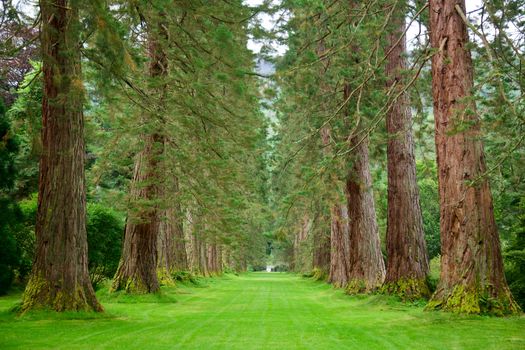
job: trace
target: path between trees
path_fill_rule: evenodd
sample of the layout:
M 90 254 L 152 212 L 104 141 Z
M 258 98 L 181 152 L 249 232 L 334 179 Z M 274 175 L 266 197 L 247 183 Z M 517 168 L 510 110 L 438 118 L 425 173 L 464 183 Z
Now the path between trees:
M 239 276 L 228 276 L 208 280 L 205 287 L 184 286 L 164 289 L 162 296 L 130 297 L 124 294 L 108 295 L 104 290 L 97 294 L 106 311 L 102 316 L 68 313 L 61 315 L 42 313 L 16 319 L 6 311 L 21 297 L 17 295 L 0 298 L 0 349 L 244 349 L 491 349 L 516 349 L 525 347 L 525 317 L 501 319 L 476 316 L 461 316 L 440 312 L 424 312 L 421 307 L 403 305 L 385 296 L 350 297 L 324 283 L 311 281 L 295 275 L 276 273 L 250 273 Z

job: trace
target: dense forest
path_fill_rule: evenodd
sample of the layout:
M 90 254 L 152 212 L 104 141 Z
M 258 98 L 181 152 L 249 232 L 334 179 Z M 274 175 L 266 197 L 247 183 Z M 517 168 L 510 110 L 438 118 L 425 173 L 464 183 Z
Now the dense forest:
M 525 72 L 525 0 L 486 0 L 473 7 L 464 0 L 369 0 L 196 1 L 190 0 L 42 0 L 36 5 L 29 1 L 1 0 L 0 21 L 0 294 L 25 291 L 16 311 L 20 314 L 43 309 L 58 311 L 105 311 L 95 292 L 106 287 L 109 293 L 148 294 L 193 278 L 271 269 L 292 272 L 328 283 L 348 294 L 391 294 L 406 302 L 425 300 L 426 309 L 501 316 L 519 314 L 525 305 Z

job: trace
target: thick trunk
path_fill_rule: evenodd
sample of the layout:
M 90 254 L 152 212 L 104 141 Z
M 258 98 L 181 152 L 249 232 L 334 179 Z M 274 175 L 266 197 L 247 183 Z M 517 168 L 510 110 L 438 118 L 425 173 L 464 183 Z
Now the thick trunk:
M 161 160 L 165 145 L 165 137 L 158 131 L 143 135 L 144 147 L 136 159 L 134 174 L 131 187 L 131 203 L 138 208 L 129 209 L 125 233 L 124 243 L 121 261 L 113 282 L 112 290 L 126 290 L 127 292 L 150 293 L 159 291 L 159 282 L 157 276 L 157 243 L 162 213 L 155 201 L 159 199 L 161 194 L 160 185 L 162 181 Z M 168 61 L 160 41 L 169 39 L 165 24 L 159 23 L 156 31 L 152 30 L 148 35 L 150 64 L 149 69 L 149 74 L 153 81 L 151 90 L 158 99 L 158 103 L 162 105 L 166 90 L 165 86 L 156 82 L 167 75 Z M 154 111 L 145 118 L 152 119 L 162 119 L 159 111 Z M 165 17 L 160 12 L 160 18 Z M 146 204 L 142 207 L 141 201 Z
M 353 147 L 352 167 L 347 179 L 346 192 L 348 208 L 349 234 L 349 265 L 347 290 L 350 294 L 375 291 L 383 283 L 385 275 L 385 266 L 381 250 L 372 189 L 372 183 L 369 165 L 368 146 L 368 139 L 361 140 L 360 136 L 351 138 L 350 147 Z
M 42 136 L 43 148 L 40 163 L 38 211 L 35 231 L 36 235 L 36 248 L 33 269 L 25 290 L 22 307 L 23 311 L 41 308 L 49 308 L 57 311 L 74 310 L 88 310 L 103 311 L 96 298 L 88 275 L 86 220 L 86 203 L 84 165 L 84 157 L 83 92 L 79 46 L 79 28 L 78 12 L 74 3 L 64 0 L 41 0 L 40 5 L 42 22 L 41 39 L 43 63 L 44 89 L 42 105 Z
M 163 140 L 159 135 L 145 136 L 145 145 L 143 151 L 137 156 L 131 190 L 131 203 L 138 207 L 129 211 L 125 231 L 125 237 L 121 261 L 113 282 L 112 291 L 124 290 L 128 292 L 147 293 L 157 292 L 159 288 L 159 282 L 157 276 L 157 242 L 160 223 L 160 212 L 157 206 L 151 202 L 159 196 L 159 187 L 156 183 L 158 176 L 156 172 L 158 164 L 158 158 L 162 151 Z M 139 201 L 145 201 L 144 207 L 140 207 Z
M 419 202 L 419 192 L 416 177 L 416 170 L 412 129 L 412 117 L 408 95 L 404 92 L 387 112 L 387 130 L 389 137 L 387 148 L 388 170 L 388 207 L 386 241 L 387 253 L 387 264 L 384 291 L 388 293 L 396 294 L 406 299 L 415 299 L 431 296 L 426 280 L 429 270 L 428 258 L 424 236 L 421 210 Z M 393 27 L 388 36 L 389 44 L 386 51 L 391 51 L 387 61 L 386 70 L 389 88 L 397 84 L 399 88 L 393 87 L 396 94 L 404 87 L 402 74 L 406 67 L 406 49 L 405 38 L 395 45 L 405 29 L 405 22 L 404 11 L 396 10 L 393 21 Z
M 457 3 L 465 13 L 465 1 L 430 0 L 430 11 L 431 45 L 437 51 L 432 60 L 432 85 L 434 101 L 434 112 L 436 132 L 435 136 L 437 156 L 440 202 L 440 225 L 442 257 L 440 283 L 427 308 L 441 309 L 465 313 L 488 313 L 501 314 L 516 313 L 518 308 L 511 295 L 505 279 L 499 239 L 494 217 L 491 193 L 487 177 L 479 178 L 486 170 L 483 147 L 480 138 L 480 125 L 475 104 L 470 98 L 473 85 L 473 70 L 468 43 L 467 27 L 454 7 Z

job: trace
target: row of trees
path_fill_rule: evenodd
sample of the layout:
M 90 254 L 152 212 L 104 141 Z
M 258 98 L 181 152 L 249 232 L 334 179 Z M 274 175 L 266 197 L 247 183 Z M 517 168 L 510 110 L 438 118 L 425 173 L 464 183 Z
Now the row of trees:
M 173 284 L 173 276 L 183 270 L 207 276 L 221 273 L 224 267 L 240 272 L 263 257 L 266 243 L 260 234 L 264 227 L 266 181 L 261 171 L 265 169 L 266 143 L 265 119 L 259 110 L 258 81 L 254 72 L 254 56 L 246 47 L 249 21 L 258 12 L 239 1 L 216 3 L 185 1 L 101 1 L 43 0 L 33 25 L 20 13 L 24 10 L 4 1 L 3 32 L 8 39 L 2 49 L 2 60 L 20 59 L 27 66 L 29 58 L 40 62 L 24 83 L 16 79 L 3 91 L 13 97 L 8 114 L 13 124 L 12 139 L 36 151 L 18 154 L 14 167 L 24 171 L 39 164 L 38 171 L 28 172 L 34 181 L 26 181 L 22 175 L 6 188 L 5 195 L 16 201 L 35 190 L 31 183 L 38 184 L 38 205 L 35 230 L 34 259 L 23 297 L 22 312 L 45 307 L 57 310 L 102 310 L 93 290 L 92 279 L 108 274 L 108 270 L 90 269 L 88 251 L 103 252 L 96 241 L 88 247 L 85 203 L 92 202 L 126 213 L 121 255 L 111 289 L 140 293 L 159 292 L 160 284 Z M 21 56 L 29 44 L 40 48 L 27 58 Z M 104 243 L 121 248 L 120 239 Z M 89 235 L 104 227 L 96 224 Z M 39 36 L 25 38 L 27 31 Z M 28 29 L 39 24 L 39 32 Z
M 523 50 L 521 41 L 513 41 L 507 32 L 508 25 L 523 15 L 518 3 L 506 4 L 487 3 L 480 10 L 483 16 L 481 30 L 471 24 L 466 16 L 465 1 L 446 1 L 432 0 L 428 3 L 399 1 L 357 2 L 319 1 L 304 2 L 284 1 L 280 10 L 291 17 L 282 29 L 290 49 L 279 63 L 278 75 L 280 131 L 276 145 L 277 169 L 275 176 L 276 191 L 285 198 L 280 204 L 283 222 L 282 235 L 291 241 L 289 253 L 292 267 L 301 271 L 301 265 L 312 267 L 318 277 L 325 276 L 334 286 L 343 287 L 350 293 L 366 293 L 378 290 L 408 299 L 431 298 L 427 308 L 473 313 L 513 314 L 519 311 L 506 282 L 502 256 L 482 138 L 486 132 L 476 104 L 496 100 L 515 112 L 510 117 L 522 127 L 521 77 L 511 69 L 521 62 Z M 432 295 L 429 283 L 429 260 L 417 176 L 431 176 L 434 165 L 424 154 L 434 152 L 426 147 L 426 141 L 434 135 L 440 209 L 441 265 L 439 283 Z M 490 151 L 499 167 L 504 163 L 500 155 L 523 154 L 519 138 Z M 406 46 L 406 17 L 419 24 L 420 34 L 408 54 Z M 475 85 L 473 63 L 483 68 L 495 70 L 492 80 L 483 78 Z M 383 257 L 377 214 L 387 222 L 384 229 L 386 264 Z M 373 176 L 380 183 L 387 182 L 375 199 L 372 187 Z M 482 32 L 488 25 L 498 34 L 489 39 Z M 467 32 L 469 25 L 477 36 L 475 47 Z M 482 107 L 486 119 L 498 111 Z M 382 171 L 382 157 L 386 152 L 387 172 Z M 484 92 L 482 102 L 477 102 L 476 90 Z M 414 144 L 414 128 L 418 136 L 419 153 Z M 497 11 L 504 13 L 506 22 L 498 20 Z M 435 127 L 429 128 L 429 115 L 434 117 Z M 470 55 L 473 46 L 477 55 L 474 63 Z M 523 23 L 517 20 L 516 27 L 523 29 Z M 488 56 L 491 67 L 483 66 Z M 416 154 L 422 158 L 416 167 Z M 507 115 L 495 116 L 503 121 Z

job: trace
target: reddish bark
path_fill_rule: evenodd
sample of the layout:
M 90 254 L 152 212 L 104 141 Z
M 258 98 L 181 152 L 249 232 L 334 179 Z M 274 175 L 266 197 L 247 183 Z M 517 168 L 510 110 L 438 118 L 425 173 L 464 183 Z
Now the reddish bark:
M 346 287 L 348 283 L 349 259 L 348 259 L 350 250 L 349 243 L 348 211 L 346 205 L 334 205 L 331 210 L 331 235 L 330 239 L 331 245 L 330 268 L 328 281 L 336 287 Z
M 481 313 L 485 312 L 499 314 L 515 313 L 519 310 L 512 298 L 505 279 L 499 239 L 494 217 L 492 197 L 488 180 L 480 176 L 486 171 L 479 119 L 472 96 L 473 80 L 473 69 L 468 42 L 467 28 L 457 11 L 456 4 L 465 13 L 465 0 L 448 1 L 442 0 L 430 0 L 430 37 L 432 47 L 437 50 L 432 59 L 432 88 L 434 100 L 435 134 L 437 157 L 440 201 L 441 249 L 442 250 L 440 283 L 430 302 L 428 307 L 466 313 Z
M 152 202 L 159 196 L 156 171 L 158 164 L 158 157 L 161 152 L 163 141 L 158 135 L 150 136 L 145 135 L 145 143 L 143 151 L 137 157 L 131 188 L 131 202 L 136 207 L 128 211 L 128 217 L 125 230 L 125 235 L 121 261 L 113 282 L 112 290 L 125 290 L 129 292 L 148 293 L 157 292 L 159 288 L 159 282 L 157 276 L 157 242 L 160 223 L 160 212 L 157 205 Z M 147 201 L 143 207 L 139 207 L 138 200 Z
M 175 177 L 174 182 L 175 198 L 170 198 L 170 196 L 163 196 L 168 203 L 174 203 L 168 208 L 163 210 L 163 214 L 160 219 L 160 223 L 157 247 L 158 255 L 158 267 L 161 273 L 167 273 L 170 275 L 176 271 L 186 271 L 188 268 L 188 264 L 186 252 L 186 247 L 183 228 L 183 213 L 178 198 L 179 193 L 178 188 L 178 181 Z
M 354 150 L 352 154 L 352 167 L 346 183 L 346 193 L 348 206 L 349 236 L 349 265 L 348 278 L 349 284 L 346 290 L 350 293 L 370 292 L 380 287 L 384 280 L 385 274 L 385 266 L 381 250 L 372 189 L 372 182 L 369 165 L 368 146 L 368 139 L 361 140 L 356 137 L 352 137 L 350 145 Z
M 404 298 L 413 299 L 430 296 L 426 280 L 429 271 L 428 256 L 424 237 L 422 217 L 419 201 L 419 193 L 416 176 L 416 169 L 412 131 L 412 115 L 410 109 L 410 102 L 407 93 L 402 93 L 389 110 L 387 116 L 387 130 L 389 137 L 387 148 L 388 170 L 388 207 L 386 241 L 387 253 L 387 265 L 384 291 L 400 295 Z M 387 50 L 390 54 L 387 59 L 386 72 L 388 80 L 387 87 L 394 87 L 395 94 L 405 87 L 402 75 L 407 66 L 406 61 L 406 48 L 405 37 L 396 46 L 396 43 L 403 34 L 405 29 L 405 18 L 403 9 L 397 9 L 393 16 L 392 29 L 388 35 L 388 45 Z
M 164 151 L 165 137 L 158 131 L 151 134 L 143 134 L 144 147 L 137 157 L 131 189 L 131 203 L 139 208 L 133 208 L 128 211 L 128 220 L 126 226 L 122 258 L 114 279 L 112 290 L 125 290 L 129 292 L 150 293 L 159 291 L 159 282 L 157 276 L 157 244 L 162 212 L 155 201 L 161 197 L 160 185 L 162 177 L 160 158 Z M 164 24 L 158 24 L 158 32 L 153 31 L 149 32 L 149 53 L 150 59 L 149 74 L 152 79 L 161 79 L 167 75 L 168 62 L 166 54 L 160 42 L 169 38 Z M 155 82 L 153 90 L 157 95 L 161 104 L 166 91 L 165 87 Z M 158 114 L 154 112 L 146 118 L 160 118 Z M 147 203 L 141 207 L 140 201 Z
M 88 274 L 86 220 L 86 204 L 84 162 L 85 158 L 83 110 L 83 90 L 81 70 L 78 9 L 68 0 L 41 0 L 40 4 L 42 25 L 40 37 L 42 46 L 44 85 L 42 108 L 43 127 L 42 132 L 42 142 L 43 146 L 40 164 L 38 208 L 36 226 L 36 251 L 32 272 L 25 290 L 22 307 L 23 311 L 40 308 L 50 308 L 57 311 L 74 310 L 88 310 L 103 311 L 96 298 Z

